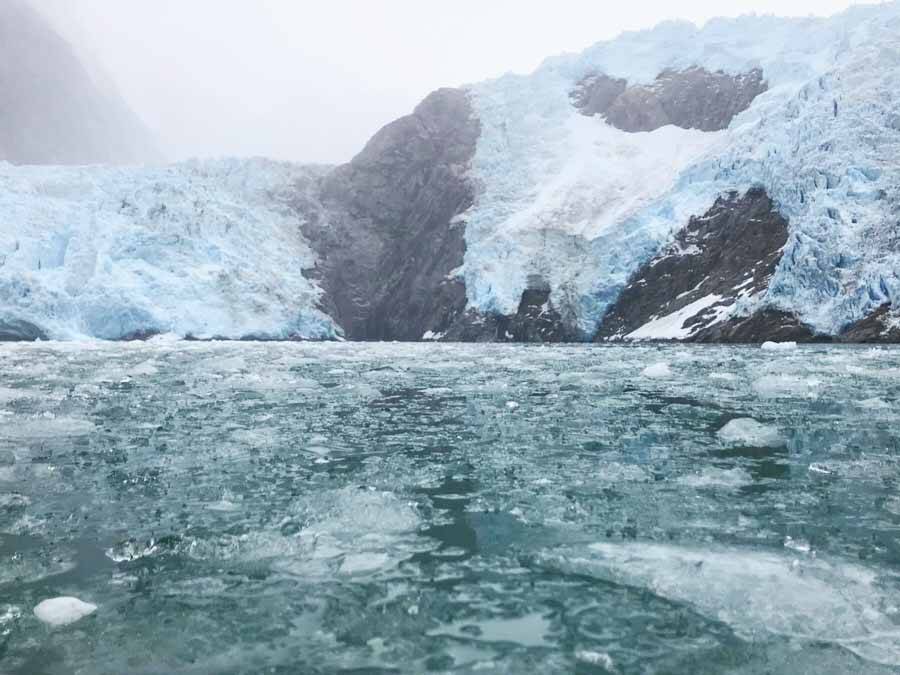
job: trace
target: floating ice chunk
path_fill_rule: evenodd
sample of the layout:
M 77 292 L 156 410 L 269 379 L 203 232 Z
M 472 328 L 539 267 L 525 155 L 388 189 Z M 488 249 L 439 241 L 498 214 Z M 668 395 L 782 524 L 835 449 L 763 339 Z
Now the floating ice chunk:
M 755 381 L 752 386 L 754 390 L 758 395 L 768 398 L 803 396 L 810 398 L 816 398 L 821 384 L 819 380 L 786 375 L 769 375 Z
M 92 614 L 97 610 L 97 606 L 73 597 L 60 597 L 46 600 L 34 607 L 34 615 L 43 622 L 53 626 L 64 626 L 78 621 Z
M 643 377 L 654 379 L 659 379 L 671 377 L 672 373 L 670 366 L 666 363 L 658 363 L 647 367 L 641 373 Z
M 752 484 L 753 480 L 748 472 L 739 468 L 729 469 L 706 468 L 695 474 L 681 477 L 677 482 L 688 487 L 699 488 L 729 488 L 733 489 Z
M 770 341 L 765 343 L 760 347 L 765 351 L 776 352 L 793 351 L 798 349 L 798 342 L 776 342 Z
M 341 574 L 350 575 L 370 574 L 389 567 L 393 564 L 391 558 L 388 554 L 379 552 L 366 552 L 349 554 L 345 556 L 340 568 Z
M 578 661 L 594 666 L 599 666 L 610 672 L 615 672 L 615 665 L 613 660 L 610 655 L 604 652 L 582 650 L 577 652 L 575 656 Z
M 808 471 L 813 474 L 822 475 L 832 475 L 836 472 L 825 464 L 815 463 L 809 466 Z
M 883 399 L 877 398 L 871 398 L 862 400 L 857 403 L 860 407 L 872 410 L 884 410 L 891 409 L 892 405 Z
M 10 423 L 0 426 L 0 439 L 7 440 L 29 439 L 29 440 L 58 438 L 63 437 L 79 437 L 88 436 L 96 430 L 94 424 L 88 420 L 66 417 L 57 417 L 51 414 L 40 417 L 18 418 L 14 423 Z
M 812 547 L 807 541 L 800 539 L 795 539 L 787 535 L 784 542 L 784 547 L 788 549 L 807 554 L 812 551 Z
M 153 555 L 159 551 L 159 547 L 153 538 L 147 542 L 139 542 L 132 539 L 120 543 L 107 550 L 105 554 L 107 558 L 117 563 L 135 561 Z
M 748 418 L 731 420 L 717 434 L 720 440 L 730 445 L 741 445 L 749 447 L 780 447 L 785 442 L 778 429 L 774 427 L 765 425 Z
M 844 560 L 806 557 L 801 561 L 783 552 L 757 552 L 739 548 L 716 548 L 708 550 L 660 544 L 600 544 L 548 552 L 537 559 L 538 564 L 549 568 L 591 576 L 609 582 L 646 590 L 670 601 L 689 604 L 701 613 L 727 624 L 743 639 L 767 641 L 774 635 L 812 641 L 828 641 L 842 646 L 865 659 L 893 666 L 900 665 L 900 635 L 889 608 L 900 602 L 900 589 L 873 570 Z
M 453 393 L 453 389 L 445 387 L 436 387 L 432 388 L 427 388 L 422 390 L 422 394 L 429 396 L 442 396 L 449 395 Z

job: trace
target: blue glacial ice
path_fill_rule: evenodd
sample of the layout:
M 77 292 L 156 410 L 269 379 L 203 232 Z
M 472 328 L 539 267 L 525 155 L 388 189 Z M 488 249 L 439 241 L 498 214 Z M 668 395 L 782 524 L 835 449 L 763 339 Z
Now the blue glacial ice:
M 300 234 L 298 216 L 284 204 L 296 182 L 304 179 L 310 170 L 288 164 L 258 160 L 190 162 L 165 168 L 43 167 L 16 167 L 0 162 L 0 321 L 18 320 L 34 323 L 54 339 L 119 338 L 138 332 L 156 332 L 198 337 L 333 338 L 338 334 L 333 321 L 316 308 L 321 291 L 301 274 L 304 267 L 312 265 L 313 254 Z
M 742 299 L 733 311 L 747 313 L 763 304 L 793 311 L 819 331 L 833 333 L 900 295 L 897 225 L 900 128 L 900 3 L 855 9 L 829 19 L 784 19 L 757 16 L 715 20 L 700 28 L 684 23 L 668 23 L 594 46 L 583 53 L 550 59 L 530 76 L 511 75 L 469 87 L 484 130 L 472 166 L 480 190 L 477 202 L 466 215 L 468 252 L 460 273 L 467 282 L 469 305 L 484 311 L 514 312 L 529 274 L 543 274 L 554 288 L 555 302 L 575 308 L 582 329 L 590 334 L 633 273 L 661 249 L 692 215 L 702 215 L 722 193 L 764 187 L 791 224 L 786 253 L 767 294 Z M 615 130 L 599 118 L 582 118 L 570 103 L 569 93 L 584 75 L 597 71 L 647 84 L 666 68 L 681 69 L 697 65 L 735 74 L 762 67 L 770 88 L 725 131 L 710 133 L 667 127 L 648 133 L 631 134 Z

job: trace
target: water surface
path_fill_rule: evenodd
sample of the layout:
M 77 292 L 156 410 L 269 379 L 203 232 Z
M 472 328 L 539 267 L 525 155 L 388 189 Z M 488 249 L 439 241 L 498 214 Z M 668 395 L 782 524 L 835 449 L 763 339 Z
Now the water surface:
M 0 673 L 419 673 L 888 673 L 900 668 L 900 349 L 810 347 L 782 353 L 731 347 L 588 346 L 564 347 L 320 344 L 157 344 L 39 344 L 0 347 Z M 65 628 L 47 628 L 32 613 L 39 601 L 69 595 L 99 605 L 96 613 Z

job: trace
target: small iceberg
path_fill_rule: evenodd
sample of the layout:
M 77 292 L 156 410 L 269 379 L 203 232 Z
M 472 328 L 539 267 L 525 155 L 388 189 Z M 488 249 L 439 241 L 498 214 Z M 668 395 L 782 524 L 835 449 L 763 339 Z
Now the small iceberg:
M 672 373 L 670 366 L 666 363 L 658 363 L 647 367 L 642 372 L 642 376 L 651 379 L 659 379 L 671 377 Z
M 776 352 L 793 351 L 798 349 L 798 342 L 777 342 L 769 341 L 762 344 L 761 348 L 765 351 Z
M 766 448 L 771 447 L 779 447 L 784 444 L 784 440 L 777 428 L 765 425 L 753 419 L 747 418 L 731 420 L 716 434 L 720 440 L 729 445 L 742 445 L 748 447 Z
M 76 622 L 92 614 L 97 610 L 97 606 L 73 597 L 59 597 L 43 601 L 34 608 L 34 614 L 41 621 L 52 626 L 65 626 Z

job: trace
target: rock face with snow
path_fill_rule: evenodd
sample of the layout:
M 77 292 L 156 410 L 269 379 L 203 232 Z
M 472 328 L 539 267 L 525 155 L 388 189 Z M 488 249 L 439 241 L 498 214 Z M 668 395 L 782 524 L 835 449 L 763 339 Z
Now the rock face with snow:
M 900 343 L 900 317 L 893 313 L 891 304 L 885 304 L 873 313 L 860 321 L 855 323 L 846 329 L 841 336 L 845 342 L 861 343 Z
M 0 322 L 0 338 L 135 337 L 162 331 L 195 336 L 384 340 L 562 341 L 666 339 L 711 342 L 896 341 L 900 336 L 900 96 L 900 2 L 853 9 L 829 19 L 742 18 L 712 21 L 702 28 L 671 22 L 544 63 L 535 73 L 434 92 L 412 113 L 381 130 L 354 160 L 340 167 L 304 167 L 252 161 L 185 165 L 156 170 L 0 168 Z
M 710 211 L 703 216 L 690 219 L 686 227 L 676 234 L 674 242 L 637 272 L 603 319 L 598 337 L 608 339 L 622 338 L 641 339 L 702 339 L 706 328 L 717 323 L 722 312 L 731 312 L 735 305 L 765 291 L 782 256 L 788 235 L 788 223 L 778 214 L 764 190 L 755 189 L 742 196 L 734 193 L 719 199 Z
M 0 160 L 18 164 L 126 164 L 157 160 L 159 155 L 150 134 L 113 88 L 89 72 L 79 60 L 72 48 L 25 0 L 3 0 L 0 4 L 0 139 Z

